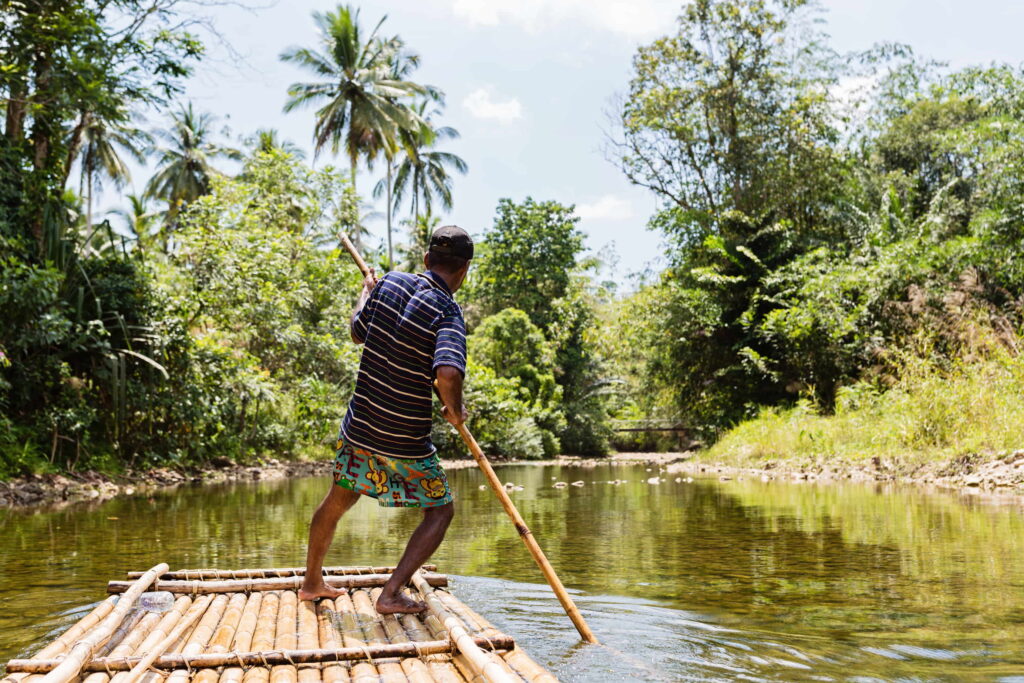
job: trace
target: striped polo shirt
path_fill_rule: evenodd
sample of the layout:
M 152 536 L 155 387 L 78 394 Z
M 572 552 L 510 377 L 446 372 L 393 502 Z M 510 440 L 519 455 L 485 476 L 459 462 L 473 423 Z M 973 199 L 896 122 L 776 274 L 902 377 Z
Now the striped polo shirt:
M 466 336 L 462 312 L 443 279 L 430 271 L 417 275 L 391 271 L 380 279 L 363 308 L 353 321 L 353 331 L 364 343 L 354 393 L 341 427 L 342 434 L 350 443 L 376 454 L 399 458 L 416 459 L 432 455 L 436 450 L 430 439 L 432 420 L 432 384 L 436 368 L 442 365 L 455 367 L 465 374 L 466 364 Z

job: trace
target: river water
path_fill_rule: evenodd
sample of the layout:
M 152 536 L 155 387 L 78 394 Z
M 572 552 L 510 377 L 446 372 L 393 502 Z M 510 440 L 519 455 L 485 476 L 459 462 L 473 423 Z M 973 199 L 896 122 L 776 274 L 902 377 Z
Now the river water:
M 456 518 L 434 562 L 453 577 L 453 591 L 564 680 L 1002 681 L 1024 683 L 1024 513 L 1021 508 L 911 489 L 881 490 L 863 485 L 824 485 L 702 479 L 648 483 L 658 470 L 632 466 L 506 466 L 498 475 L 525 488 L 512 496 L 604 646 L 583 646 L 490 491 L 481 489 L 483 476 L 472 468 L 449 473 L 458 497 Z M 105 582 L 165 560 L 172 568 L 290 566 L 303 564 L 308 517 L 327 487 L 327 479 L 301 479 L 187 489 L 50 512 L 0 512 L 0 661 L 31 653 L 104 596 Z M 393 564 L 419 518 L 416 512 L 380 508 L 364 500 L 343 519 L 328 561 L 332 564 Z M 556 481 L 584 481 L 583 487 L 554 488 Z

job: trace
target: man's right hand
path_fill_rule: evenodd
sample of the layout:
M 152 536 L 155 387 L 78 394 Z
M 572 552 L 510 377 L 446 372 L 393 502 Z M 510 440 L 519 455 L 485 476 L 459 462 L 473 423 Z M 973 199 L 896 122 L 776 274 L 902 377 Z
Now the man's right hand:
M 442 415 L 449 423 L 456 427 L 463 425 L 468 419 L 468 411 L 463 403 L 459 411 L 450 411 L 447 405 L 442 406 Z

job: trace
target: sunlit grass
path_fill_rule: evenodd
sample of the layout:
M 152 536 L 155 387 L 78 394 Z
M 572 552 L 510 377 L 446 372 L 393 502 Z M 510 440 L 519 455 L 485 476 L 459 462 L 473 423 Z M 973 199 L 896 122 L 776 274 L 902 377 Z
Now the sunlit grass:
M 773 459 L 820 465 L 838 461 L 854 462 L 877 457 L 897 466 L 948 460 L 964 455 L 996 453 L 1024 447 L 1024 359 L 1002 345 L 990 344 L 984 350 L 973 350 L 952 363 L 935 360 L 930 354 L 910 355 L 901 362 L 896 383 L 883 392 L 867 381 L 840 390 L 834 415 L 819 414 L 811 400 L 803 400 L 790 409 L 765 409 L 756 418 L 736 426 L 700 457 L 708 460 L 742 466 L 756 466 Z

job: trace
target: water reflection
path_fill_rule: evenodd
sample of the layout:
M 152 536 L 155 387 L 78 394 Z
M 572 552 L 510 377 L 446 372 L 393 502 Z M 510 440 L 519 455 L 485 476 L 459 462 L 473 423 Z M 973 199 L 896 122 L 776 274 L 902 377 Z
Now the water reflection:
M 436 560 L 443 571 L 458 575 L 458 594 L 507 632 L 567 680 L 853 680 L 961 680 L 968 678 L 1009 680 L 1024 669 L 1024 518 L 1019 509 L 977 505 L 949 496 L 910 491 L 880 493 L 867 487 L 700 480 L 651 485 L 644 467 L 567 468 L 522 466 L 501 468 L 500 477 L 525 487 L 512 496 L 566 584 L 579 591 L 577 602 L 608 648 L 578 647 L 576 635 L 490 492 L 478 488 L 483 478 L 471 469 L 450 473 L 459 498 L 457 517 Z M 300 565 L 309 513 L 322 495 L 325 481 L 298 480 L 187 490 L 38 514 L 0 513 L 0 658 L 22 654 L 101 597 L 104 581 L 163 560 L 176 567 Z M 393 563 L 418 519 L 416 512 L 386 510 L 364 501 L 343 520 L 329 561 L 340 565 Z M 583 487 L 553 488 L 554 481 L 586 481 Z

